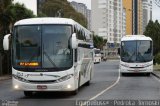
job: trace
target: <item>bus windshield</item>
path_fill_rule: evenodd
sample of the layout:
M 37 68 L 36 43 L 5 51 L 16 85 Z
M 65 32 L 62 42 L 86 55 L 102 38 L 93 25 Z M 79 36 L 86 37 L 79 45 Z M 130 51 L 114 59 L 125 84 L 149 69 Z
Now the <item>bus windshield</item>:
M 27 25 L 25 26 L 16 26 L 14 31 L 13 42 L 13 67 L 16 68 L 49 68 L 57 70 L 62 70 L 68 68 L 70 68 L 72 65 L 72 51 L 73 50 L 69 49 L 69 39 L 72 33 L 71 26 L 67 25 Z
M 147 62 L 152 61 L 152 41 L 142 40 L 144 41 L 137 40 L 139 41 L 123 41 L 121 44 L 121 60 L 125 62 L 133 63 L 140 62 L 138 63 L 143 62 Z

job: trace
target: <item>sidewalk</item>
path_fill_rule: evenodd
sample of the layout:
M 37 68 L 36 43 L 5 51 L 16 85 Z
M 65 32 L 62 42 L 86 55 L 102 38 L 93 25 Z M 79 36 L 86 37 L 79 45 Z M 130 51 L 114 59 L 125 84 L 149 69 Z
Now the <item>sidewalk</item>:
M 153 73 L 152 74 L 158 78 L 160 79 L 160 69 L 154 69 Z
M 11 75 L 7 75 L 3 76 L 0 76 L 0 81 L 4 80 L 11 79 Z

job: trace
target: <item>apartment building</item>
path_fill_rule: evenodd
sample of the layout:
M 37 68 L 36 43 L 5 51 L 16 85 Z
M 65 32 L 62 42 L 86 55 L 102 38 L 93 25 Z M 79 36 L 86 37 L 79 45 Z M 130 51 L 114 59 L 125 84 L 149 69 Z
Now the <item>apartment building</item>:
M 94 31 L 95 34 L 102 37 L 107 40 L 109 47 L 114 47 L 115 45 L 120 43 L 121 38 L 123 35 L 122 27 L 124 23 L 123 22 L 123 9 L 122 0 L 92 0 L 91 3 L 92 8 L 91 11 L 91 30 Z

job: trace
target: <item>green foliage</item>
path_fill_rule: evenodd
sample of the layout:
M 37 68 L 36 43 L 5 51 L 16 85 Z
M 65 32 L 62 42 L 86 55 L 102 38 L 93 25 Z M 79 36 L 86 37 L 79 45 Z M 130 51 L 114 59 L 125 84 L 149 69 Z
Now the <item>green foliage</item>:
M 54 17 L 60 17 L 67 18 L 71 18 L 81 24 L 82 26 L 87 27 L 87 20 L 82 14 L 75 11 L 74 9 L 67 0 L 49 0 L 43 4 L 41 10 L 43 11 L 41 12 L 47 15 L 45 16 Z
M 10 19 L 9 15 L 7 14 L 6 13 L 8 6 L 11 5 L 12 0 L 0 0 L 0 36 L 4 35 L 4 34 L 9 32 L 8 28 L 10 23 L 9 21 Z
M 0 13 L 5 12 L 6 8 L 11 4 L 13 0 L 0 0 Z
M 0 73 L 2 70 L 4 72 L 1 73 L 0 74 L 6 74 L 11 73 L 11 64 L 10 51 L 6 52 L 8 51 L 3 51 L 3 36 L 9 33 L 12 28 L 13 25 L 16 21 L 26 18 L 36 17 L 33 14 L 33 12 L 25 7 L 26 6 L 17 3 L 15 4 L 12 3 L 13 0 L 0 0 L 0 54 L 2 58 L 0 61 L 1 61 L 1 64 L 0 65 L 3 66 L 1 71 L 0 69 Z
M 103 47 L 104 46 L 105 46 L 107 42 L 107 40 L 102 38 L 102 37 L 95 35 L 93 37 L 94 47 L 97 48 L 101 49 L 102 51 Z
M 10 22 L 13 24 L 17 21 L 23 19 L 34 17 L 35 17 L 32 11 L 28 9 L 26 9 L 26 8 L 22 3 L 22 5 L 18 3 L 14 4 L 11 4 L 8 8 L 7 14 L 10 15 L 10 20 L 11 18 Z
M 155 62 L 158 64 L 160 64 L 160 53 L 158 53 L 155 57 Z
M 47 17 L 47 15 L 41 12 L 39 12 L 37 17 Z
M 3 3 L 2 0 L 0 2 L 1 7 L 0 8 L 0 34 L 2 34 L 1 36 L 5 35 L 5 34 L 9 33 L 9 31 L 13 28 L 11 28 L 15 22 L 22 19 L 27 18 L 36 17 L 33 14 L 33 12 L 25 7 L 26 6 L 17 3 L 15 4 L 12 3 L 12 0 L 3 0 Z
M 153 47 L 154 53 L 153 51 L 155 58 L 154 59 L 154 63 L 156 63 L 160 64 L 160 25 L 158 21 L 156 20 L 155 22 L 151 21 L 149 22 L 144 33 L 144 35 L 151 37 L 153 41 Z
M 154 56 L 155 55 L 160 52 L 160 25 L 158 21 L 156 20 L 155 22 L 151 21 L 149 21 L 149 22 L 144 33 L 144 35 L 151 37 L 153 41 L 154 52 Z

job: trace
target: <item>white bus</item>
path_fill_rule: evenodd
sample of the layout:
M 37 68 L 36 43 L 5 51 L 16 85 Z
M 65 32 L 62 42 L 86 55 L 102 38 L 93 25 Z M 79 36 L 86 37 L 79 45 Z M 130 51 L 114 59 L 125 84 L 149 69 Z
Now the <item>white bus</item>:
M 121 39 L 121 43 L 120 56 L 121 57 L 120 64 L 120 71 L 122 74 L 123 76 L 123 73 L 145 73 L 149 76 L 152 71 L 153 73 L 153 48 L 152 39 L 143 35 L 126 35 Z
M 71 92 L 76 95 L 80 86 L 84 84 L 89 84 L 93 76 L 93 67 L 94 63 L 93 56 L 93 44 L 91 32 L 90 32 L 72 19 L 62 18 L 32 18 L 28 19 L 21 20 L 15 23 L 13 31 L 11 35 L 12 41 L 12 73 L 13 85 L 14 89 L 24 91 L 25 96 L 32 96 L 33 92 L 44 91 L 66 91 Z M 9 38 L 10 34 L 4 37 L 3 45 L 5 50 L 9 50 Z
M 100 63 L 101 61 L 101 53 L 100 49 L 94 48 L 94 63 Z

